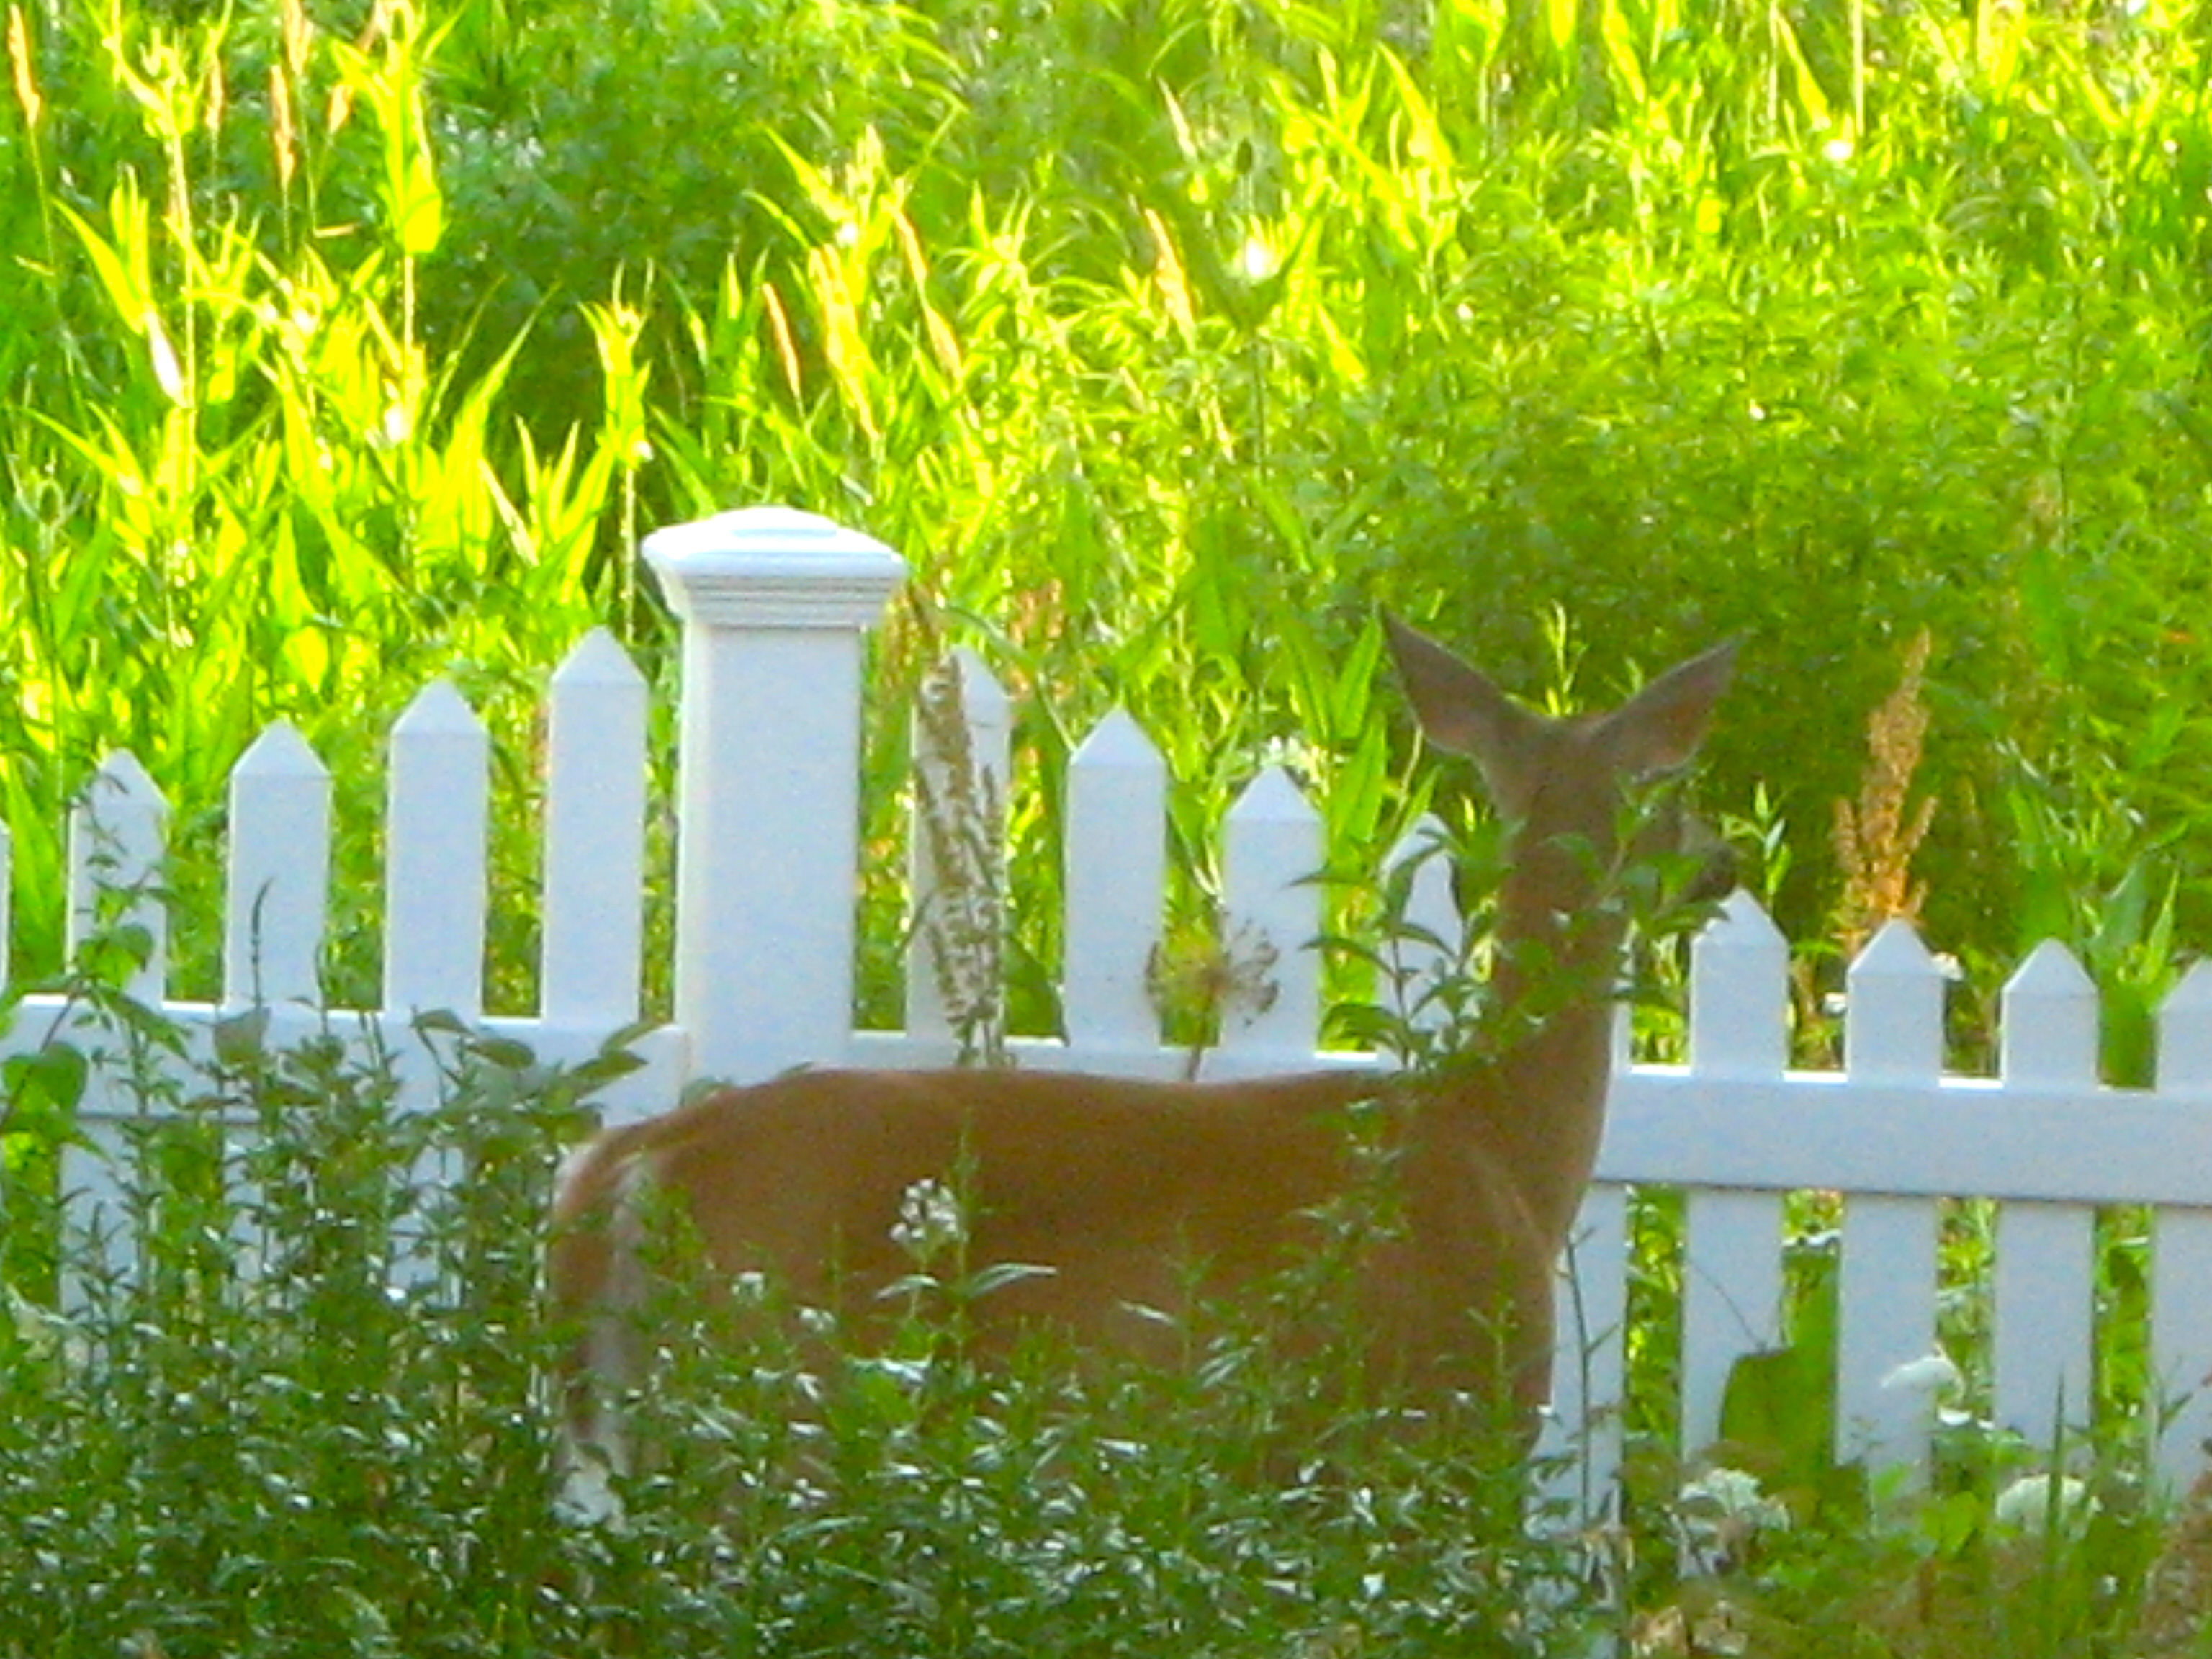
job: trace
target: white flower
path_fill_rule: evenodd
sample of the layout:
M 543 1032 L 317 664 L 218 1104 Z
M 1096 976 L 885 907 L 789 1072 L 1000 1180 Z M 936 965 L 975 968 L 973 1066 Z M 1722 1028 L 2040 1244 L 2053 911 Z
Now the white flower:
M 935 1178 L 926 1178 L 909 1184 L 901 1200 L 899 1218 L 890 1229 L 891 1242 L 918 1262 L 926 1264 L 948 1246 L 956 1245 L 966 1237 L 966 1221 L 957 1194 Z
M 618 1534 L 626 1531 L 626 1512 L 605 1461 L 598 1455 L 586 1455 L 578 1458 L 563 1474 L 561 1488 L 554 1502 L 555 1518 L 566 1526 L 584 1529 L 604 1528 Z
M 2062 1528 L 2095 1515 L 2100 1506 L 2080 1478 L 2033 1473 L 2014 1480 L 1999 1493 L 1995 1504 L 1995 1516 L 1999 1525 L 2032 1535 L 2039 1534 L 2054 1514 Z
M 1895 1367 L 1882 1378 L 1880 1387 L 1885 1391 L 1913 1393 L 1933 1399 L 1954 1394 L 1964 1383 L 1959 1367 L 1942 1351 L 1936 1350 Z
M 1722 1466 L 1680 1488 L 1674 1520 L 1686 1571 L 1709 1576 L 1722 1574 L 1742 1564 L 1749 1548 L 1762 1534 L 1788 1530 L 1792 1522 L 1787 1505 L 1765 1494 L 1755 1474 Z
M 1787 1505 L 1765 1493 L 1756 1475 L 1735 1468 L 1718 1467 L 1681 1488 L 1679 1500 L 1685 1509 L 1733 1523 L 1741 1533 L 1786 1529 L 1791 1522 Z
M 89 1364 L 90 1348 L 71 1320 L 45 1309 L 9 1286 L 0 1286 L 0 1291 L 16 1339 L 33 1358 L 56 1361 L 70 1370 L 82 1370 Z
M 931 1371 L 931 1362 L 926 1358 L 902 1358 L 892 1356 L 877 1356 L 871 1358 L 857 1358 L 851 1362 L 853 1370 L 861 1374 L 883 1377 L 902 1391 L 918 1394 L 927 1383 Z

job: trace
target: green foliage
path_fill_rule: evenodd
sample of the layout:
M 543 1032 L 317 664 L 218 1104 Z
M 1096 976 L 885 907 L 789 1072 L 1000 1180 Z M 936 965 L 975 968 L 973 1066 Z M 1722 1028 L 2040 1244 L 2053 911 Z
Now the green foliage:
M 478 1052 L 455 1070 L 443 1107 L 429 1115 L 401 1111 L 391 1065 L 326 1036 L 280 1054 L 264 1051 L 250 1019 L 218 1039 L 219 1059 L 189 1088 L 143 1079 L 118 1152 L 129 1245 L 70 1241 L 68 1312 L 17 1324 L 5 1367 L 8 1430 L 0 1454 L 0 1504 L 9 1514 L 9 1642 L 24 1652 L 459 1651 L 482 1630 L 528 1629 L 536 1577 L 559 1559 L 543 1515 L 547 1474 L 537 1419 L 537 1251 L 528 1226 L 556 1133 L 573 1133 L 572 1086 L 501 1096 L 492 1058 Z M 412 1186 L 414 1163 L 432 1146 L 470 1173 L 468 1186 L 434 1194 Z M 472 1609 L 465 1626 L 439 1624 L 455 1607 Z
M 1009 943 L 1021 1024 L 1049 1023 L 1058 848 L 1048 801 L 1074 741 L 1119 701 L 1158 738 L 1175 775 L 1179 917 L 1203 924 L 1218 809 L 1280 744 L 1324 799 L 1333 865 L 1394 838 L 1401 749 L 1376 713 L 1367 608 L 1379 598 L 1430 616 L 1513 684 L 1544 683 L 1544 617 L 1567 613 L 1589 697 L 1719 634 L 1748 634 L 1747 696 L 1717 738 L 1717 799 L 1788 832 L 1773 893 L 1793 933 L 1818 937 L 1837 896 L 1825 825 L 1859 764 L 1847 735 L 1883 691 L 1897 642 L 1931 630 L 1928 924 L 1979 975 L 1998 973 L 2029 933 L 2063 933 L 2124 1000 L 2110 1061 L 2132 1077 L 2172 949 L 2206 925 L 2203 539 L 2204 69 L 2196 9 L 1757 8 L 1613 0 L 1591 7 L 1135 0 L 1073 7 L 974 0 L 922 8 L 604 0 L 156 8 L 94 1 L 14 14 L 15 108 L 0 161 L 0 207 L 26 256 L 0 275 L 9 490 L 0 589 L 21 643 L 0 665 L 1 775 L 33 972 L 57 965 L 59 809 L 99 751 L 131 745 L 179 808 L 183 981 L 212 975 L 212 846 L 226 769 L 267 718 L 300 722 L 342 781 L 337 988 L 374 982 L 374 746 L 403 699 L 439 671 L 486 702 L 521 803 L 501 833 L 495 996 L 529 997 L 528 706 L 548 663 L 604 619 L 659 666 L 663 628 L 634 573 L 637 530 L 684 513 L 778 498 L 862 524 L 915 562 L 919 601 L 955 633 L 988 644 L 1018 702 L 1013 890 L 1038 899 Z M 869 838 L 890 845 L 919 656 L 895 627 L 879 655 Z M 896 875 L 875 878 L 864 1006 L 894 1001 Z
M 169 794 L 181 845 L 179 957 L 186 987 L 204 989 L 213 969 L 214 818 L 230 764 L 268 719 L 293 718 L 337 775 L 341 820 L 373 820 L 376 746 L 389 720 L 433 673 L 455 674 L 515 749 L 549 660 L 629 589 L 625 568 L 593 556 L 601 522 L 619 501 L 615 453 L 571 432 L 544 453 L 501 409 L 518 341 L 507 342 L 465 381 L 426 343 L 417 307 L 421 261 L 447 234 L 428 136 L 425 61 L 433 32 L 405 5 L 386 5 L 356 42 L 330 38 L 289 6 L 195 29 L 174 29 L 119 5 L 61 13 L 21 29 L 17 104 L 30 144 L 9 151 L 11 200 L 43 226 L 44 261 L 0 273 L 5 303 L 36 324 L 9 335 L 9 394 L 0 404 L 12 488 L 0 556 L 0 593 L 16 624 L 0 713 L 26 965 L 35 975 L 58 961 L 59 828 L 67 800 L 102 751 L 131 747 Z M 370 836 L 342 836 L 337 985 L 355 994 L 374 980 L 363 933 L 375 884 Z M 510 988 L 524 972 L 525 908 L 501 951 Z
M 1733 1650 L 1784 1659 L 1924 1659 L 1996 1652 L 2056 1656 L 2196 1652 L 2185 1624 L 2202 1640 L 2201 1614 L 2152 1631 L 2143 1597 L 2171 1516 L 2147 1496 L 2128 1460 L 2063 1443 L 2039 1449 L 1960 1418 L 1938 1437 L 1936 1462 L 1925 1489 L 1907 1492 L 1891 1481 L 1869 1491 L 1859 1471 L 1827 1465 L 1815 1486 L 1771 1489 L 1744 1469 L 1722 1465 L 1685 1484 L 1662 1512 L 1680 1548 L 1704 1569 L 1698 1577 L 1661 1590 L 1639 1623 L 1652 1651 Z M 1730 1390 L 1741 1424 L 1761 1413 L 1751 1402 L 1788 1405 L 1787 1364 L 1752 1366 Z M 2080 1467 L 2081 1475 L 2044 1471 Z

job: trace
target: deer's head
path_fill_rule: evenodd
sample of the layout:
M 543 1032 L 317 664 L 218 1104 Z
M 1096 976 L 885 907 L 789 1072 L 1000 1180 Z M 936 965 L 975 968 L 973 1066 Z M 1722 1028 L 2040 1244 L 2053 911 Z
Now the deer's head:
M 1718 836 L 1681 807 L 1679 790 L 1665 787 L 1693 758 L 1733 670 L 1737 647 L 1732 641 L 1674 667 L 1610 712 L 1562 718 L 1544 714 L 1507 696 L 1486 677 L 1420 631 L 1387 612 L 1383 615 L 1392 651 L 1423 732 L 1432 744 L 1474 761 L 1493 805 L 1510 826 L 1503 904 L 1526 924 L 1584 910 L 1607 875 L 1626 863 L 1670 858 L 1689 861 L 1677 896 L 1694 899 L 1720 896 L 1733 883 L 1733 864 Z

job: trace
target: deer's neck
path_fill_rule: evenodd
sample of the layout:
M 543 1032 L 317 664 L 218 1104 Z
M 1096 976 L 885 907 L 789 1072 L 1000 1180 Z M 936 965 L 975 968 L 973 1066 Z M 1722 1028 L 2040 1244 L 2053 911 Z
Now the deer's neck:
M 1602 1134 L 1613 1046 L 1614 997 L 1626 929 L 1617 917 L 1592 915 L 1586 907 L 1564 914 L 1547 902 L 1510 889 L 1501 896 L 1497 966 L 1492 981 L 1486 1066 L 1486 1131 L 1508 1160 L 1531 1212 L 1550 1237 L 1563 1241 L 1572 1227 L 1597 1156 Z

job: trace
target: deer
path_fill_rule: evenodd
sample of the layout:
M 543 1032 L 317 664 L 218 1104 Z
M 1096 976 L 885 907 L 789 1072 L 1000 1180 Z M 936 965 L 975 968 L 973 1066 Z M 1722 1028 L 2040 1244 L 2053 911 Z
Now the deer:
M 1020 1069 L 802 1069 L 748 1085 L 716 1087 L 662 1115 L 601 1133 L 569 1158 L 557 1180 L 546 1267 L 550 1301 L 579 1334 L 558 1383 L 569 1468 L 631 1469 L 616 1397 L 646 1384 L 637 1322 L 647 1304 L 647 1216 L 660 1206 L 675 1211 L 709 1281 L 764 1274 L 793 1305 L 830 1310 L 861 1343 L 895 1317 L 887 1291 L 915 1269 L 898 1237 L 902 1203 L 926 1183 L 959 1184 L 969 1261 L 1023 1267 L 967 1310 L 967 1340 L 988 1360 L 1038 1330 L 1149 1365 L 1188 1363 L 1187 1322 L 1213 1298 L 1248 1297 L 1321 1243 L 1325 1218 L 1376 1163 L 1358 1150 L 1379 1142 L 1395 1188 L 1394 1224 L 1349 1242 L 1347 1300 L 1363 1370 L 1416 1405 L 1473 1401 L 1510 1413 L 1524 1452 L 1550 1389 L 1555 1272 L 1598 1156 L 1613 1050 L 1613 1011 L 1628 921 L 1601 893 L 1609 872 L 1655 850 L 1624 842 L 1626 804 L 1646 781 L 1681 771 L 1693 760 L 1734 668 L 1734 641 L 1678 665 L 1607 714 L 1553 717 L 1514 699 L 1433 639 L 1386 611 L 1388 642 L 1419 727 L 1430 744 L 1471 760 L 1505 827 L 1484 1042 L 1456 1061 L 1416 1071 L 1319 1070 L 1246 1079 L 1167 1081 Z M 1347 1122 L 1364 1108 L 1370 1122 L 1364 1139 Z

